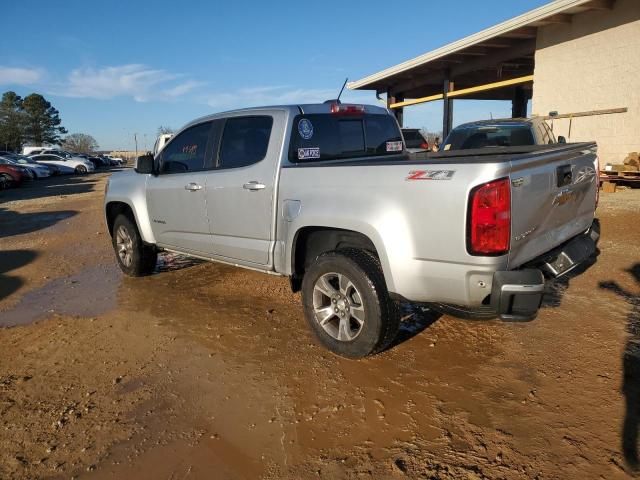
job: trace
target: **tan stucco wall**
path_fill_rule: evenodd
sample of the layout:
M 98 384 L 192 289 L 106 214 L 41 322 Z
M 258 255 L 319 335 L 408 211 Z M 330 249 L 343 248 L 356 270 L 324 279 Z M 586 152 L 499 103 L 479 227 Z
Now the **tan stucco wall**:
M 564 135 L 570 141 L 597 140 L 601 162 L 620 163 L 629 151 L 640 151 L 640 0 L 617 0 L 612 10 L 590 11 L 575 15 L 571 24 L 551 25 L 539 28 L 535 58 L 534 84 L 532 103 L 532 115 L 546 115 L 551 111 L 566 113 L 624 107 L 629 108 L 627 113 L 576 118 L 572 119 L 571 134 L 569 139 L 569 120 L 553 120 L 553 127 L 555 135 Z

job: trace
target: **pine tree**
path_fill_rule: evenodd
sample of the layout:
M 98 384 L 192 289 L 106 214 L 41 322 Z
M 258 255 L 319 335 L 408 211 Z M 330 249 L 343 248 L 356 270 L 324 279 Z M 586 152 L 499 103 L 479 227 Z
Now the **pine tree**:
M 59 144 L 61 140 L 61 135 L 67 133 L 67 130 L 61 126 L 61 121 L 58 110 L 56 109 L 40 94 L 32 93 L 23 100 L 22 105 L 26 115 L 25 139 L 37 146 L 45 144 Z
M 23 110 L 23 99 L 12 91 L 7 91 L 2 96 L 0 103 L 0 149 L 19 151 L 24 143 L 24 132 L 26 124 L 26 116 Z

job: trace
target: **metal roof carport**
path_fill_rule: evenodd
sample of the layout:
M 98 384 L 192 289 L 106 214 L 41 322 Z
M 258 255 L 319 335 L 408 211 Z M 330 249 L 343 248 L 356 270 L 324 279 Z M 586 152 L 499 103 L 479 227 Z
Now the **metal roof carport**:
M 527 102 L 532 96 L 537 27 L 552 24 L 570 24 L 573 15 L 595 9 L 611 9 L 615 0 L 556 0 L 546 5 L 395 66 L 348 84 L 348 89 L 375 90 L 377 95 L 387 93 L 387 106 L 393 110 L 402 126 L 403 109 L 411 105 L 443 99 L 443 136 L 447 135 L 452 125 L 453 99 L 512 100 L 512 117 L 526 117 Z

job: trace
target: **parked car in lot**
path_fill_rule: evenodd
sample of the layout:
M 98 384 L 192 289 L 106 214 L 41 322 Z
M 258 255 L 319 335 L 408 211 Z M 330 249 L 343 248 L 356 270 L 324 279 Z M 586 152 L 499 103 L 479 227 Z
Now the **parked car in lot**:
M 50 153 L 48 154 L 42 154 L 34 155 L 29 157 L 35 162 L 47 165 L 53 165 L 57 166 L 60 172 L 68 174 L 72 173 L 83 174 L 89 172 L 93 172 L 95 169 L 93 163 L 86 159 L 80 157 L 64 156 L 60 154 L 54 154 Z
M 51 168 L 45 165 L 38 163 L 27 157 L 21 155 L 4 152 L 0 152 L 0 160 L 4 160 L 11 164 L 19 166 L 24 168 L 31 172 L 34 178 L 45 178 L 51 176 L 53 173 Z
M 13 187 L 17 186 L 24 180 L 29 178 L 27 175 L 26 170 L 21 167 L 11 164 L 4 160 L 0 159 L 0 182 L 3 188 Z
M 430 147 L 428 141 L 420 129 L 415 129 L 403 128 L 402 131 L 406 149 L 410 152 L 417 152 L 428 151 Z
M 564 137 L 560 136 L 557 140 L 548 124 L 542 118 L 535 117 L 531 118 L 503 119 L 477 121 L 463 124 L 454 128 L 443 142 L 440 151 L 474 149 L 492 147 L 504 147 L 566 143 Z
M 106 157 L 113 161 L 114 161 L 119 165 L 124 165 L 127 163 L 125 159 L 118 157 L 111 156 L 107 155 Z
M 293 291 L 301 291 L 306 320 L 322 344 L 337 354 L 356 358 L 386 349 L 394 339 L 399 328 L 398 299 L 423 303 L 464 316 L 477 313 L 514 321 L 532 320 L 537 314 L 544 289 L 544 275 L 561 276 L 595 253 L 599 230 L 593 216 L 597 201 L 596 143 L 508 147 L 480 158 L 474 151 L 407 154 L 396 119 L 386 109 L 374 106 L 328 103 L 245 109 L 195 119 L 178 132 L 157 156 L 139 156 L 135 170 L 113 173 L 105 191 L 104 211 L 117 262 L 126 274 L 137 277 L 154 271 L 158 250 L 168 250 L 289 277 Z

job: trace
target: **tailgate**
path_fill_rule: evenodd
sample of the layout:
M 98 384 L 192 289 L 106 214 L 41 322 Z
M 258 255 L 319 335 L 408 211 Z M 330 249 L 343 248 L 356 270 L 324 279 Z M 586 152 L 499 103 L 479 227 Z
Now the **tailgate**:
M 510 178 L 511 182 L 511 247 L 509 255 L 509 269 L 515 268 L 547 252 L 580 233 L 588 229 L 593 222 L 597 190 L 597 160 L 595 143 L 570 145 L 548 152 L 512 161 Z

